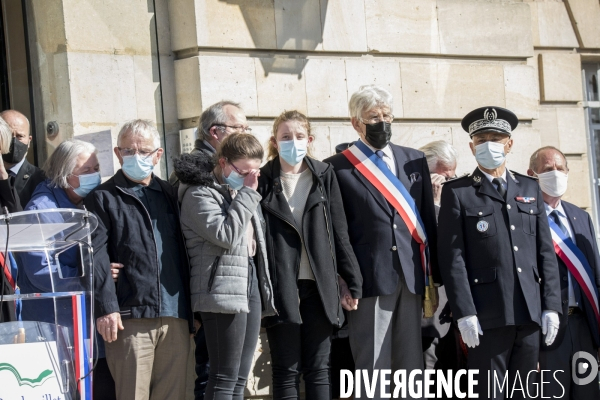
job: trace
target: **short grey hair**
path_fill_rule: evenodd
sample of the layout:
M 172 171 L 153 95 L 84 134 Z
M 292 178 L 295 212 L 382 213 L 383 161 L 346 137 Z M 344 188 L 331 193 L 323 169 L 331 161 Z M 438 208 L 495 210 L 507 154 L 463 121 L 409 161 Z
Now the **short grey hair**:
M 2 154 L 6 154 L 9 152 L 12 138 L 13 137 L 11 128 L 5 120 L 0 116 L 0 148 Z
M 376 107 L 380 107 L 384 106 L 389 108 L 391 113 L 393 110 L 393 97 L 391 93 L 384 88 L 374 85 L 363 85 L 351 97 L 349 104 L 349 112 L 351 117 L 361 118 L 363 112 Z
M 568 170 L 568 163 L 565 154 L 559 149 L 553 146 L 545 146 L 536 150 L 531 156 L 529 162 L 529 167 L 532 171 L 536 172 L 538 165 L 537 165 L 540 152 L 541 153 L 550 150 L 558 152 L 563 158 L 565 162 L 565 166 Z
M 434 171 L 439 164 L 450 167 L 457 165 L 457 153 L 453 146 L 443 140 L 431 142 L 421 147 L 419 150 L 423 152 L 427 160 L 428 166 L 430 171 Z
M 160 135 L 157 130 L 152 121 L 143 119 L 136 119 L 125 122 L 121 128 L 118 134 L 117 141 L 117 146 L 120 146 L 121 141 L 123 137 L 128 136 L 139 136 L 144 138 L 153 140 L 155 149 L 161 147 Z
M 229 100 L 223 100 L 208 107 L 201 115 L 198 128 L 198 139 L 207 140 L 211 138 L 209 131 L 214 124 L 225 124 L 229 118 L 223 109 L 227 106 L 233 106 L 241 110 L 242 110 L 240 104 Z
M 77 158 L 82 154 L 96 154 L 98 149 L 91 143 L 76 139 L 70 139 L 61 143 L 54 151 L 45 164 L 43 170 L 53 186 L 65 189 L 70 187 L 67 181 L 68 176 L 72 173 L 76 166 Z

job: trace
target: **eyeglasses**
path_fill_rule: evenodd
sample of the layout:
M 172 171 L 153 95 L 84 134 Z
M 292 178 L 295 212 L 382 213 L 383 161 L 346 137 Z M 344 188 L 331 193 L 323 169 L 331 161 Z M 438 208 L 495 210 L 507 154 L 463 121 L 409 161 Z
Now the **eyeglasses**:
M 238 133 L 250 133 L 252 132 L 252 128 L 248 127 L 249 126 L 236 125 L 216 124 L 211 125 L 223 128 L 228 128 Z
M 244 177 L 246 177 L 249 173 L 250 172 L 246 173 L 242 173 L 232 162 L 228 161 L 227 161 L 233 168 L 238 174 Z
M 395 117 L 391 114 L 383 114 L 382 118 L 378 116 L 373 117 L 366 119 L 361 118 L 360 121 L 364 124 L 376 124 L 383 121 L 386 122 L 391 123 Z
M 134 156 L 137 152 L 142 158 L 146 158 L 157 152 L 159 148 L 157 148 L 154 150 L 150 151 L 142 150 L 127 148 L 123 148 L 117 147 L 122 157 L 130 156 Z

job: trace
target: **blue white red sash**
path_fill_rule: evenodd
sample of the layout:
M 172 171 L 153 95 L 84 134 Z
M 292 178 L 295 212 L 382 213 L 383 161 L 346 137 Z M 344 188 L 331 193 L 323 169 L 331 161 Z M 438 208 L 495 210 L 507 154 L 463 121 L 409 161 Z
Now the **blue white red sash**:
M 585 256 L 572 240 L 564 234 L 560 228 L 550 216 L 548 218 L 555 251 L 558 257 L 564 262 L 568 269 L 579 285 L 581 289 L 591 306 L 597 321 L 600 329 L 600 321 L 599 296 L 594 277 L 591 267 Z
M 90 359 L 92 344 L 93 346 L 94 335 L 89 335 L 87 323 L 86 310 L 86 300 L 84 295 L 74 295 L 72 298 L 72 304 L 74 343 L 75 375 L 77 385 L 78 399 L 83 400 L 88 400 L 92 399 L 92 377 L 90 373 Z
M 425 287 L 429 286 L 429 278 L 430 272 L 428 243 L 426 233 L 419 212 L 413 199 L 401 181 L 391 172 L 386 163 L 369 148 L 369 147 L 359 140 L 354 145 L 342 152 L 342 153 L 355 167 L 385 198 L 397 211 L 406 225 L 413 238 L 420 246 L 422 266 L 425 278 Z

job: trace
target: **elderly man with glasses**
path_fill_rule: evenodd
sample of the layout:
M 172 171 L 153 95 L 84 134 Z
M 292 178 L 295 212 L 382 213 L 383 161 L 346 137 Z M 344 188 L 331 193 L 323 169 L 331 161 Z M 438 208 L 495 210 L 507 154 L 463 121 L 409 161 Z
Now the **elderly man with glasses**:
M 181 399 L 185 397 L 187 362 L 189 347 L 189 336 L 193 329 L 189 290 L 190 271 L 180 227 L 178 202 L 176 189 L 152 173 L 163 153 L 157 131 L 150 121 L 134 120 L 124 124 L 118 135 L 115 153 L 122 167 L 114 176 L 87 196 L 83 204 L 98 217 L 98 227 L 92 237 L 94 251 L 97 327 L 105 342 L 107 362 L 114 378 L 118 399 Z M 115 285 L 110 270 L 110 263 L 124 264 Z
M 387 90 L 376 86 L 364 86 L 351 96 L 349 104 L 352 125 L 360 139 L 343 151 L 325 160 L 334 166 L 344 204 L 331 205 L 338 207 L 343 206 L 346 214 L 350 242 L 359 264 L 363 278 L 362 296 L 358 309 L 348 313 L 350 344 L 357 369 L 368 371 L 370 377 L 374 370 L 423 370 L 423 360 L 420 330 L 425 294 L 434 294 L 434 282 L 438 284 L 436 248 L 436 223 L 430 174 L 424 154 L 417 150 L 390 143 L 393 117 L 393 98 Z M 383 397 L 378 379 L 373 399 Z M 361 394 L 355 393 L 356 398 L 368 397 L 363 387 Z M 435 306 L 427 300 L 428 316 Z M 416 232 L 415 220 L 420 224 Z

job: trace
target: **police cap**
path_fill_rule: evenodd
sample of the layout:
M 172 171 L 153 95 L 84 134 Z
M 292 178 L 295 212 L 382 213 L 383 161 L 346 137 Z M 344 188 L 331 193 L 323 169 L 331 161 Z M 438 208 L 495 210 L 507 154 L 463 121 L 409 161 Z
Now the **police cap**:
M 487 106 L 473 110 L 464 117 L 461 122 L 463 129 L 469 133 L 470 137 L 480 132 L 487 131 L 492 131 L 506 134 L 510 136 L 512 132 L 518 125 L 518 119 L 516 115 L 509 110 L 499 107 L 491 106 Z

